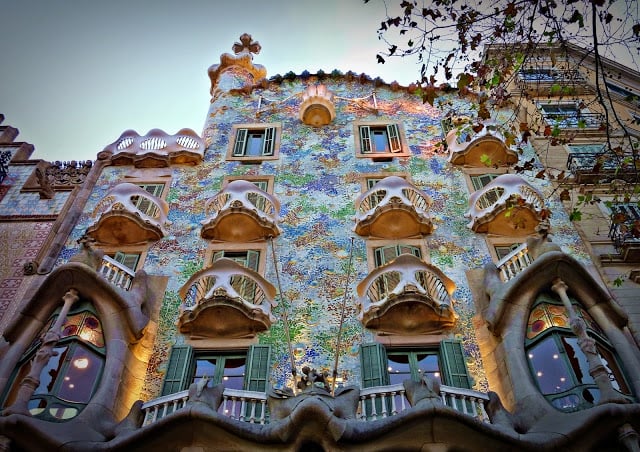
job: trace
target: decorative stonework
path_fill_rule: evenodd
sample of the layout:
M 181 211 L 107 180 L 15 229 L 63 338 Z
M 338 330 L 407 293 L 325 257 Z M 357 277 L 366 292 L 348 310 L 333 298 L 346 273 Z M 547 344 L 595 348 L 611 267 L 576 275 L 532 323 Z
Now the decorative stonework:
M 475 232 L 486 232 L 499 235 L 524 236 L 534 233 L 536 227 L 544 218 L 544 198 L 538 191 L 518 175 L 510 174 L 503 174 L 472 194 L 469 199 L 469 209 L 465 216 L 471 219 L 467 226 Z
M 506 144 L 506 139 L 494 122 L 473 124 L 469 123 L 456 127 L 447 134 L 446 141 L 449 152 L 449 161 L 455 165 L 464 165 L 474 167 L 485 167 L 494 165 L 505 166 L 518 162 L 518 154 Z
M 22 188 L 22 192 L 38 192 L 41 199 L 52 199 L 56 191 L 63 191 L 70 190 L 83 184 L 93 165 L 90 159 L 85 161 L 56 161 L 52 163 L 45 161 L 39 161 L 32 173 L 27 180 Z
M 102 153 L 111 153 L 111 162 L 115 165 L 132 165 L 143 168 L 166 167 L 172 164 L 186 164 L 195 165 L 202 161 L 205 149 L 204 142 L 193 130 L 184 128 L 174 135 L 170 135 L 159 129 L 153 129 L 143 136 L 132 130 L 125 131 L 116 141 L 105 147 Z
M 301 121 L 306 124 L 316 127 L 327 125 L 332 122 L 335 117 L 335 108 L 333 102 L 333 93 L 327 89 L 325 84 L 320 84 L 316 85 L 309 85 L 302 94 L 302 102 L 300 106 L 300 112 L 299 116 Z
M 259 54 L 261 47 L 257 41 L 253 41 L 251 35 L 244 33 L 240 38 L 241 43 L 236 43 L 231 47 L 235 55 L 225 53 L 220 56 L 220 64 L 215 64 L 210 67 L 208 71 L 211 82 L 211 87 L 210 92 L 214 100 L 220 92 L 227 91 L 240 91 L 244 89 L 251 89 L 254 83 L 266 77 L 267 72 L 264 66 L 257 64 L 253 64 L 253 54 Z

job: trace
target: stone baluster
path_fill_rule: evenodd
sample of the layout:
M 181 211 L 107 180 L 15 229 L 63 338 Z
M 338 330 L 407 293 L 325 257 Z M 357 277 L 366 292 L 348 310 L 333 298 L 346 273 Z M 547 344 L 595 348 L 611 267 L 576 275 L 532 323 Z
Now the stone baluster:
M 3 415 L 18 414 L 29 415 L 28 403 L 37 388 L 40 384 L 40 375 L 43 369 L 49 361 L 51 357 L 58 355 L 54 348 L 61 336 L 61 330 L 69 311 L 74 303 L 79 300 L 78 292 L 74 289 L 70 289 L 62 298 L 64 302 L 63 306 L 54 324 L 44 336 L 43 340 L 31 363 L 30 371 L 21 383 L 14 403 L 3 411 Z

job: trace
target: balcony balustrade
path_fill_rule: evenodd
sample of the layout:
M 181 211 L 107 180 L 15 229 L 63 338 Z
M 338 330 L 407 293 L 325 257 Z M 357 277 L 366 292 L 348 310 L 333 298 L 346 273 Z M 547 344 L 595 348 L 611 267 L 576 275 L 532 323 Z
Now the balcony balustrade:
M 496 264 L 503 282 L 506 282 L 515 277 L 525 269 L 533 262 L 533 258 L 529 252 L 527 243 L 524 243 L 508 254 Z
M 274 299 L 276 292 L 275 288 L 259 274 L 227 258 L 220 258 L 211 264 L 211 266 L 195 273 L 179 291 L 182 301 L 178 324 L 181 333 L 199 337 L 221 337 L 234 338 L 251 337 L 260 332 L 267 330 L 276 319 L 270 311 L 277 304 Z
M 207 217 L 202 223 L 201 236 L 206 239 L 223 241 L 242 242 L 258 240 L 263 240 L 269 237 L 276 237 L 281 233 L 277 225 L 279 217 L 280 203 L 274 196 L 262 190 L 252 183 L 244 180 L 235 180 L 230 183 L 206 203 L 205 210 Z
M 499 130 L 496 124 L 491 122 L 481 124 L 466 124 L 458 127 L 450 131 L 446 137 L 446 141 L 449 152 L 449 161 L 455 165 L 465 165 L 475 167 L 486 167 L 488 161 L 492 164 L 501 166 L 510 165 L 518 161 L 518 155 L 516 151 L 507 146 L 505 138 Z
M 357 421 L 367 422 L 394 416 L 412 408 L 406 397 L 406 391 L 402 384 L 372 387 L 360 390 L 357 415 Z M 222 402 L 218 408 L 218 413 L 241 422 L 260 424 L 269 424 L 269 415 L 267 407 L 267 397 L 265 393 L 224 388 Z M 443 405 L 485 423 L 490 423 L 485 407 L 489 400 L 487 394 L 472 390 L 440 385 L 440 395 Z M 155 399 L 143 404 L 142 408 L 144 415 L 143 427 L 152 424 L 165 417 L 184 408 L 189 398 L 189 390 L 180 392 Z
M 132 284 L 135 275 L 132 270 L 108 256 L 103 256 L 101 265 L 98 272 L 108 281 L 114 285 L 128 291 Z
M 379 181 L 371 188 L 357 198 L 355 202 L 356 214 L 356 221 L 355 232 L 362 236 L 371 236 L 383 238 L 404 238 L 432 233 L 434 228 L 428 213 L 431 205 L 431 199 L 426 195 L 404 179 L 397 176 L 389 176 Z
M 546 123 L 553 128 L 557 127 L 561 130 L 570 129 L 600 130 L 605 123 L 605 118 L 603 114 L 599 113 L 575 111 L 576 112 L 544 112 L 543 115 Z
M 623 209 L 618 208 L 618 211 L 613 213 L 611 217 L 611 224 L 609 232 L 609 236 L 613 242 L 616 249 L 623 261 L 629 263 L 636 263 L 640 262 L 640 219 L 634 215 L 623 213 Z
M 519 89 L 535 96 L 546 95 L 563 95 L 582 94 L 592 92 L 593 88 L 588 84 L 585 78 L 579 71 L 553 68 L 532 68 L 519 71 L 516 83 Z
M 465 216 L 471 219 L 467 226 L 476 232 L 486 232 L 501 235 L 510 235 L 521 236 L 528 235 L 534 232 L 535 228 L 542 219 L 544 208 L 544 199 L 540 193 L 520 177 L 512 174 L 505 174 L 496 178 L 484 187 L 472 194 L 469 201 L 470 207 Z
M 403 254 L 389 263 L 375 269 L 357 286 L 359 309 L 359 318 L 365 327 L 391 334 L 425 334 L 441 332 L 453 326 L 457 317 L 453 308 L 452 294 L 455 289 L 455 283 L 436 267 L 425 263 L 413 255 Z
M 94 217 L 99 217 L 97 222 L 87 229 L 87 235 L 95 239 L 97 243 L 127 245 L 144 243 L 158 240 L 166 234 L 164 226 L 171 224 L 167 218 L 169 208 L 167 202 L 151 194 L 137 185 L 130 183 L 120 183 L 108 192 L 106 196 L 97 204 L 93 212 Z

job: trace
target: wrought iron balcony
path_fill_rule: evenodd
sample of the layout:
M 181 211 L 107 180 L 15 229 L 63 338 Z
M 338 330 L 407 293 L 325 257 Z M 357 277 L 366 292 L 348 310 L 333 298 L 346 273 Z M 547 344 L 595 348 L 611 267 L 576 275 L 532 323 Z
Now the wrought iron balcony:
M 108 281 L 114 285 L 128 291 L 131 287 L 135 274 L 132 270 L 108 256 L 103 256 L 101 265 L 98 272 Z
M 357 287 L 359 310 L 358 317 L 365 327 L 392 334 L 420 334 L 437 333 L 452 327 L 455 323 L 457 316 L 453 308 L 453 300 L 451 296 L 455 289 L 455 283 L 436 267 L 425 263 L 413 255 L 403 254 L 389 263 L 373 270 Z
M 446 141 L 449 152 L 449 161 L 455 165 L 466 165 L 476 167 L 486 167 L 487 164 L 504 166 L 518 162 L 518 155 L 516 151 L 507 146 L 505 138 L 493 122 L 488 122 L 483 124 L 467 124 L 457 127 L 449 132 L 446 137 Z
M 509 235 L 524 236 L 534 232 L 535 228 L 542 219 L 542 213 L 544 209 L 544 199 L 540 193 L 520 177 L 512 174 L 504 174 L 496 178 L 484 187 L 471 194 L 469 201 L 470 207 L 465 216 L 471 219 L 467 226 L 476 232 L 486 232 L 501 235 Z
M 604 115 L 600 113 L 584 112 L 577 110 L 574 112 L 543 112 L 542 115 L 546 123 L 552 128 L 557 128 L 561 130 L 571 129 L 572 130 L 601 130 L 606 123 Z
M 614 245 L 624 262 L 632 263 L 636 263 L 640 262 L 640 217 L 634 214 L 640 210 L 635 206 L 622 205 L 613 207 L 614 212 L 611 216 L 611 224 L 609 232 L 609 236 L 613 242 Z
M 263 240 L 269 237 L 276 237 L 281 233 L 277 225 L 279 217 L 280 203 L 274 196 L 262 190 L 252 183 L 244 180 L 234 180 L 206 203 L 205 208 L 207 217 L 202 223 L 201 236 L 206 239 L 213 240 L 242 242 L 258 240 Z
M 581 94 L 593 91 L 582 74 L 576 70 L 567 70 L 552 68 L 531 68 L 518 71 L 517 84 L 519 89 L 528 92 L 533 95 L 564 95 Z
M 608 182 L 614 179 L 624 180 L 628 182 L 636 182 L 638 178 L 638 171 L 635 166 L 640 167 L 640 162 L 634 160 L 632 156 L 621 156 L 617 157 L 613 155 L 601 152 L 597 153 L 573 153 L 569 154 L 567 162 L 567 167 L 575 176 L 577 183 L 599 183 Z
M 137 185 L 130 183 L 121 183 L 110 190 L 107 194 L 96 206 L 93 212 L 93 217 L 99 217 L 97 221 L 87 229 L 86 234 L 95 239 L 98 243 L 109 244 L 138 244 L 158 240 L 166 234 L 164 226 L 171 224 L 167 218 L 169 207 L 166 201 L 151 194 Z
M 434 228 L 429 213 L 431 199 L 426 195 L 404 179 L 397 176 L 389 176 L 379 181 L 371 188 L 357 198 L 355 202 L 356 214 L 356 224 L 354 229 L 357 234 L 364 236 L 371 236 L 383 238 L 404 238 L 432 233 Z
M 275 297 L 276 289 L 259 274 L 227 258 L 220 258 L 211 264 L 211 266 L 195 273 L 181 288 L 179 292 L 183 302 L 178 320 L 179 332 L 196 337 L 220 337 L 235 338 L 252 337 L 259 332 L 266 331 L 276 319 L 270 310 L 276 305 Z

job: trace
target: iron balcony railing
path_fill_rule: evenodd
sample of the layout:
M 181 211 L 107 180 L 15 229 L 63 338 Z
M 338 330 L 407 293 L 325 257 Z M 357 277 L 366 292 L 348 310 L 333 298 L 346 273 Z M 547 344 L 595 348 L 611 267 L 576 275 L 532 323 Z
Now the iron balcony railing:
M 600 113 L 584 112 L 575 111 L 577 112 L 564 112 L 560 113 L 552 112 L 543 112 L 542 114 L 548 124 L 552 127 L 558 127 L 561 129 L 598 129 L 602 127 L 604 123 L 604 115 Z

